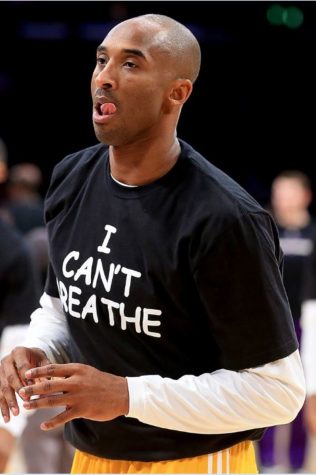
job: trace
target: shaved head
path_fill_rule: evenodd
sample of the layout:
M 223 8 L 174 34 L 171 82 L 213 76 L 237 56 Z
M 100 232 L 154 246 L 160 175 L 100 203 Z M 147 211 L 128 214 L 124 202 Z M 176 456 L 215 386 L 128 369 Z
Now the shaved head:
M 190 30 L 182 24 L 167 16 L 156 14 L 145 14 L 125 21 L 116 26 L 112 31 L 127 23 L 131 23 L 137 25 L 141 24 L 144 27 L 148 22 L 148 29 L 152 29 L 153 26 L 157 26 L 152 33 L 153 46 L 164 55 L 168 63 L 168 67 L 174 71 L 175 78 L 189 79 L 193 83 L 197 78 L 199 73 L 201 61 L 201 51 L 198 41 Z
M 199 43 L 190 30 L 178 22 L 166 16 L 154 14 L 146 14 L 123 21 L 112 28 L 97 49 L 97 59 L 91 82 L 91 90 L 94 103 L 94 126 L 97 137 L 102 142 L 116 146 L 131 143 L 145 137 L 158 137 L 165 134 L 170 134 L 170 140 L 173 140 L 182 107 L 191 95 L 193 84 L 199 73 L 201 56 Z

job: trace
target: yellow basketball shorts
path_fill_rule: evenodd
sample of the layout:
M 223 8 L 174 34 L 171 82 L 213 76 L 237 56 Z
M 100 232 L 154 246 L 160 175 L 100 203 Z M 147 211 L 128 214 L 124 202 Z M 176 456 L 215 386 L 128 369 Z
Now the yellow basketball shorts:
M 72 474 L 111 474 L 115 473 L 132 474 L 183 474 L 187 473 L 196 474 L 254 474 L 258 472 L 253 444 L 249 441 L 245 441 L 227 449 L 211 454 L 188 458 L 154 462 L 115 460 L 101 458 L 76 450 L 71 471 Z

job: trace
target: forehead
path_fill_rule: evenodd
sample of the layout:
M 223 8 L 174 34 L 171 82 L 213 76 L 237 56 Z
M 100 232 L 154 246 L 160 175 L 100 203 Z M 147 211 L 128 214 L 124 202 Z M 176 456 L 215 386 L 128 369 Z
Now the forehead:
M 109 48 L 114 47 L 118 49 L 123 49 L 136 48 L 141 50 L 144 54 L 151 55 L 162 52 L 164 48 L 163 47 L 165 33 L 163 27 L 150 21 L 133 19 L 119 24 L 111 30 L 102 42 L 102 46 Z
M 304 186 L 303 185 L 300 180 L 294 177 L 283 177 L 275 180 L 273 187 L 274 190 L 285 190 L 300 189 L 305 190 Z

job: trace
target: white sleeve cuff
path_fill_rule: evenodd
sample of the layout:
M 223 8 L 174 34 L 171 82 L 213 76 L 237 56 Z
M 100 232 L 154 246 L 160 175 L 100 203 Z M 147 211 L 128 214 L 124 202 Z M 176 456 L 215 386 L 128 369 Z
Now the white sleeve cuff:
M 141 377 L 127 377 L 128 388 L 129 394 L 129 411 L 127 417 L 139 418 L 139 415 L 144 414 L 145 408 L 145 401 L 147 397 L 146 391 L 147 387 L 146 384 L 146 380 L 156 378 L 159 385 L 160 376 L 143 376 Z

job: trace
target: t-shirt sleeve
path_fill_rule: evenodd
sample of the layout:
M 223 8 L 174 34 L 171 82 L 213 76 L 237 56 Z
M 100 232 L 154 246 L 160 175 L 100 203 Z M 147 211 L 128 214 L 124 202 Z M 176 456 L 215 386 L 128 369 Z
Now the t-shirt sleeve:
M 282 254 L 279 247 L 277 231 L 270 215 L 262 213 L 244 215 L 230 226 L 203 255 L 195 271 L 194 276 L 199 294 L 206 311 L 213 336 L 218 347 L 222 367 L 228 369 L 237 370 L 259 366 L 284 357 L 295 351 L 298 346 L 287 297 L 282 280 Z
M 51 263 L 49 263 L 47 271 L 45 286 L 44 290 L 49 296 L 59 298 L 59 294 L 58 290 L 56 277 Z
M 54 167 L 48 189 L 45 197 L 44 208 L 44 212 L 45 224 L 48 231 L 48 236 L 50 236 L 50 225 L 57 217 L 65 213 L 71 200 L 72 193 L 71 180 L 65 184 L 65 176 L 69 181 L 69 174 L 72 167 L 72 156 L 67 156 Z M 49 261 L 44 289 L 45 292 L 52 297 L 58 298 L 59 294 L 57 284 L 56 277 L 52 263 L 51 257 L 50 238 L 48 238 L 49 256 Z

